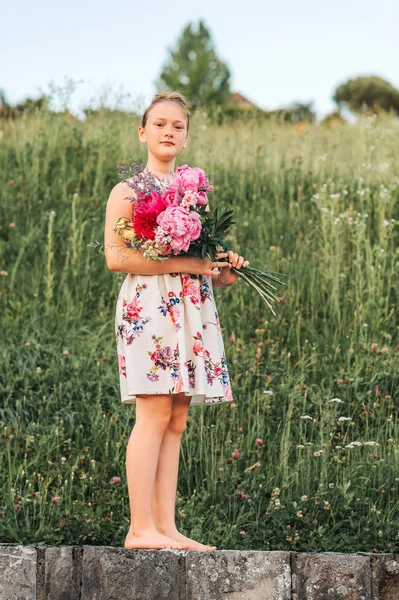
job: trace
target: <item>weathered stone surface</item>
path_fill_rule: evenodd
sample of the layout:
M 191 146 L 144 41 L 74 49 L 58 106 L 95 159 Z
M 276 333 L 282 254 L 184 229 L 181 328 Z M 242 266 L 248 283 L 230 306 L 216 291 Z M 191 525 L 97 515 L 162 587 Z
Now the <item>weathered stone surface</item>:
M 44 591 L 43 600 L 79 600 L 80 596 L 81 570 L 81 556 L 82 552 L 81 548 L 69 546 L 61 547 L 46 547 L 45 552 Z
M 371 600 L 371 576 L 370 557 L 337 553 L 313 554 L 293 554 L 291 565 L 292 569 L 292 579 L 293 587 L 292 600 Z
M 290 554 L 286 552 L 239 551 L 231 550 L 221 551 L 184 551 L 186 558 L 186 600 L 291 600 L 291 581 Z
M 82 585 L 81 596 L 82 600 L 185 600 L 185 559 L 183 551 L 178 551 L 170 549 L 160 550 L 130 549 L 107 547 L 99 547 L 83 546 Z
M 36 600 L 36 550 L 34 547 L 10 544 L 2 544 L 0 547 L 0 596 L 1 600 Z
M 373 555 L 371 558 L 372 594 L 372 600 L 399 600 L 399 556 L 379 554 L 381 555 Z

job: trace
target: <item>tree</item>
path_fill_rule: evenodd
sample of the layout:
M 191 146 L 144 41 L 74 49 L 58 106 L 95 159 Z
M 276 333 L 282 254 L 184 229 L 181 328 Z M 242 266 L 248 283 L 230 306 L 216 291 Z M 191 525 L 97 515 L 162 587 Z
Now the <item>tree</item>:
M 336 90 L 333 99 L 339 107 L 346 106 L 354 112 L 360 112 L 364 110 L 370 111 L 377 114 L 380 110 L 387 111 L 393 110 L 399 115 L 399 91 L 387 81 L 377 76 L 370 76 L 368 77 L 359 77 L 355 79 L 351 79 L 339 86 Z
M 191 103 L 194 110 L 198 107 L 209 104 L 222 105 L 230 94 L 230 71 L 226 64 L 217 57 L 211 35 L 204 23 L 201 19 L 196 32 L 190 24 L 185 27 L 180 38 L 177 43 L 175 49 L 169 49 L 170 55 L 162 69 L 157 85 L 157 92 L 165 90 L 165 86 L 169 90 L 179 90 Z

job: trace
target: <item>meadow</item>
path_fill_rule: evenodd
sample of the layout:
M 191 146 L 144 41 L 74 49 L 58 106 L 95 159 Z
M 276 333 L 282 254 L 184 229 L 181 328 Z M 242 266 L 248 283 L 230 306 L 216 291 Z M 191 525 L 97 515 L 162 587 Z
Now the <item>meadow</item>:
M 215 188 L 210 199 L 213 206 L 226 201 L 239 212 L 229 238 L 230 246 L 256 266 L 286 273 L 288 282 L 274 315 L 242 280 L 230 288 L 214 288 L 226 350 L 234 400 L 232 405 L 192 407 L 182 441 L 175 523 L 184 534 L 222 549 L 285 550 L 316 552 L 396 552 L 399 546 L 399 441 L 398 437 L 399 293 L 399 119 L 363 116 L 356 123 L 332 127 L 248 122 L 214 125 L 203 111 L 191 120 L 189 146 L 176 163 L 204 168 Z M 117 356 L 114 338 L 114 316 L 117 294 L 126 274 L 108 271 L 103 252 L 103 232 L 106 201 L 118 178 L 117 165 L 128 165 L 130 156 L 146 161 L 145 147 L 138 142 L 136 119 L 103 111 L 84 121 L 44 112 L 0 125 L 1 194 L 0 289 L 1 316 L 0 421 L 0 541 L 34 545 L 83 544 L 122 546 L 130 521 L 125 469 L 125 447 L 135 421 L 135 407 L 120 404 Z

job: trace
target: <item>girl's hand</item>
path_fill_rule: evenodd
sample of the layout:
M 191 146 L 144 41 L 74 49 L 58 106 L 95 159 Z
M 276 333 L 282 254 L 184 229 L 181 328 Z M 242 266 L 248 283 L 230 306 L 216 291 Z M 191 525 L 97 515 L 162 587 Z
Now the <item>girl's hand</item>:
M 221 254 L 221 256 L 217 256 L 214 262 L 208 257 L 204 259 L 201 258 L 188 256 L 189 257 L 182 257 L 184 264 L 181 269 L 181 272 L 186 272 L 191 274 L 195 274 L 213 276 L 219 272 L 214 270 L 218 268 L 220 269 L 226 265 L 226 261 L 218 261 L 217 259 L 223 256 L 227 256 L 227 254 Z
M 238 269 L 249 264 L 249 262 L 242 257 L 230 250 L 226 253 L 221 246 L 218 246 L 219 251 L 216 256 L 219 259 L 224 257 L 228 257 L 228 264 L 220 269 L 219 272 L 218 278 L 221 283 L 226 286 L 231 285 L 235 283 L 239 277 L 237 273 L 231 271 L 231 268 L 234 267 Z

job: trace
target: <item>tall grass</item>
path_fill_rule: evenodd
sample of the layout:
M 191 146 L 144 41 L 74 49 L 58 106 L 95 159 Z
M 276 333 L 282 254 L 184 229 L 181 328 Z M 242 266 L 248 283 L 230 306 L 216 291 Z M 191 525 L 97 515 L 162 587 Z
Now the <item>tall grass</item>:
M 275 318 L 251 289 L 240 281 L 229 289 L 215 288 L 235 400 L 233 405 L 192 407 L 182 440 L 176 518 L 179 529 L 192 537 L 224 548 L 311 551 L 395 551 L 399 543 L 398 512 L 398 299 L 399 246 L 398 241 L 398 120 L 364 117 L 355 124 L 326 130 L 315 125 L 301 130 L 288 125 L 239 123 L 217 127 L 199 112 L 192 121 L 189 145 L 178 164 L 201 165 L 215 186 L 211 203 L 228 202 L 240 212 L 230 237 L 231 247 L 254 265 L 286 273 L 290 282 Z M 113 329 L 116 298 L 125 275 L 107 270 L 102 248 L 105 207 L 110 190 L 118 181 L 116 164 L 127 163 L 130 156 L 147 160 L 137 139 L 137 122 L 103 113 L 84 122 L 44 112 L 1 126 L 1 322 L 2 330 L 0 383 L 1 461 L 0 540 L 42 544 L 90 543 L 122 546 L 130 517 L 125 472 L 125 449 L 135 418 L 135 407 L 121 406 Z

